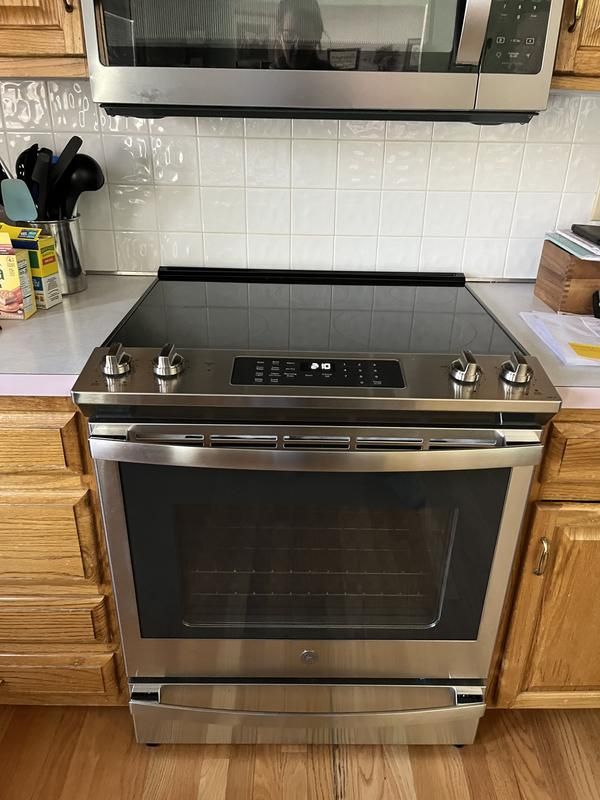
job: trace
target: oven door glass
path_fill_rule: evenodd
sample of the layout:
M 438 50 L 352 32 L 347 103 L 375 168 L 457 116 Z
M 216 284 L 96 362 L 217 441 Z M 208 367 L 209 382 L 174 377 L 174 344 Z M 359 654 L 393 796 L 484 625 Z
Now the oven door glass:
M 141 633 L 142 638 L 274 638 L 476 640 L 511 472 L 509 468 L 420 472 L 356 473 L 234 470 L 123 463 L 119 465 Z
M 458 0 L 265 0 L 177 0 L 175 14 L 172 0 L 103 0 L 99 3 L 104 56 L 106 66 L 175 67 L 269 70 L 301 70 L 391 72 L 448 72 L 454 68 L 454 52 L 463 4 Z

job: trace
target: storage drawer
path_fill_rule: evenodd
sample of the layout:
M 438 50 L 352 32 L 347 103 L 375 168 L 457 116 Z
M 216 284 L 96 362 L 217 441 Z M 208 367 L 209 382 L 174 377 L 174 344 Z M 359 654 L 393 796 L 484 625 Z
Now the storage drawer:
M 0 412 L 0 473 L 21 472 L 42 472 L 46 470 L 69 470 L 79 473 L 83 472 L 83 461 L 76 412 Z
M 540 499 L 575 500 L 583 500 L 600 501 L 600 424 L 590 424 L 575 422 L 560 422 L 552 423 L 549 442 L 539 479 L 542 481 Z
M 81 643 L 80 644 L 109 642 L 109 626 L 105 597 L 96 596 L 89 598 L 58 598 L 38 597 L 0 598 L 0 642 L 21 643 L 49 643 L 58 644 Z
M 82 489 L 77 491 L 61 492 L 0 492 L 0 583 L 6 579 L 77 579 L 94 578 L 97 572 L 96 541 L 93 517 L 88 490 Z
M 115 699 L 119 694 L 115 653 L 81 655 L 77 654 L 0 655 L 0 703 L 8 704 L 13 703 L 84 702 L 92 700 Z

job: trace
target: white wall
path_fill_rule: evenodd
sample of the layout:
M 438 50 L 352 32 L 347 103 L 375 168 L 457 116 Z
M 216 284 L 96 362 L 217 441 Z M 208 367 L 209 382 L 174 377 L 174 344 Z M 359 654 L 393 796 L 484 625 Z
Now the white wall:
M 341 269 L 462 270 L 474 277 L 534 277 L 545 230 L 588 220 L 600 178 L 600 96 L 557 93 L 551 97 L 550 108 L 527 126 L 480 127 L 464 124 L 263 120 L 179 119 L 152 121 L 108 117 L 91 103 L 86 81 L 1 81 L 0 153 L 11 160 L 32 141 L 59 150 L 74 132 L 84 138 L 84 150 L 99 160 L 107 174 L 107 186 L 80 205 L 86 236 L 86 263 L 89 270 L 155 271 L 159 264 Z

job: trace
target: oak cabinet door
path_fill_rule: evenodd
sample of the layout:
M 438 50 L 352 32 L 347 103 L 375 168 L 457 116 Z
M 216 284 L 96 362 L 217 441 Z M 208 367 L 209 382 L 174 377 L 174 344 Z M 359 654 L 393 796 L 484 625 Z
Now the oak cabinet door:
M 564 9 L 555 67 L 555 72 L 594 77 L 600 76 L 600 0 L 566 0 Z M 573 25 L 577 8 L 579 18 Z
M 80 56 L 84 54 L 83 34 L 80 7 L 80 0 L 2 0 L 0 4 L 0 57 L 12 56 L 29 57 L 33 56 L 48 57 Z
M 529 536 L 529 542 L 511 621 L 499 685 L 498 704 L 520 707 L 600 706 L 600 591 L 600 504 L 574 503 L 538 503 L 535 509 Z

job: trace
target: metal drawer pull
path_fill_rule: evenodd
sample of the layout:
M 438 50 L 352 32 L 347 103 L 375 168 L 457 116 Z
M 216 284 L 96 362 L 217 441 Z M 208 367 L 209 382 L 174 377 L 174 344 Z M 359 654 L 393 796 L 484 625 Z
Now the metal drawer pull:
M 572 21 L 568 27 L 568 32 L 572 33 L 576 30 L 577 25 L 581 18 L 583 13 L 585 0 L 575 0 L 574 4 Z
M 74 10 L 74 5 L 72 1 L 73 0 L 63 0 L 64 4 L 65 10 L 68 13 L 72 13 Z
M 549 554 L 549 543 L 546 537 L 542 537 L 540 540 L 540 550 L 538 560 L 536 565 L 533 571 L 535 575 L 541 576 L 544 572 L 546 567 Z

